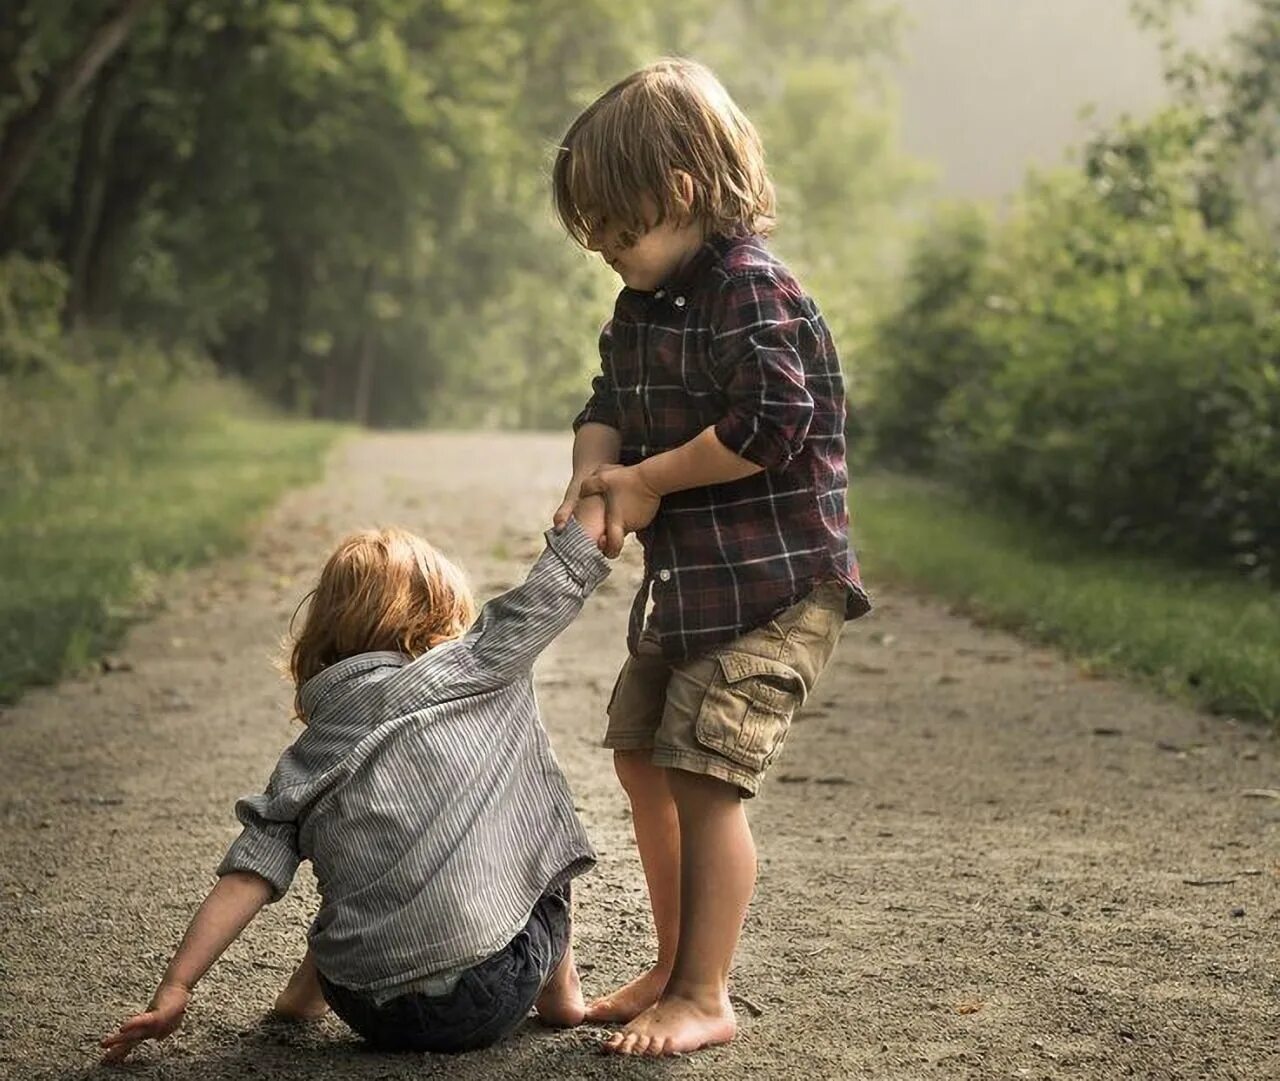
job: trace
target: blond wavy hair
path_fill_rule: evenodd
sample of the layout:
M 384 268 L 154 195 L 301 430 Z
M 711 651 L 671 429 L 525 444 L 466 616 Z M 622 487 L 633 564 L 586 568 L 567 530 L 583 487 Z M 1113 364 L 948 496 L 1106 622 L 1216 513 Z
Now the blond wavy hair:
M 775 192 L 766 170 L 763 146 L 754 127 L 709 68 L 689 60 L 666 57 L 630 75 L 605 92 L 574 121 L 563 138 L 553 166 L 552 186 L 557 215 L 573 239 L 586 248 L 603 221 L 616 222 L 627 230 L 642 232 L 666 220 L 688 217 L 701 224 L 708 235 L 768 235 L 775 222 Z M 656 221 L 645 221 L 644 203 L 649 198 L 656 207 Z M 692 181 L 692 199 L 686 204 L 681 173 Z
M 301 690 L 310 678 L 336 662 L 361 653 L 388 650 L 415 657 L 464 633 L 476 619 L 475 601 L 464 573 L 421 537 L 401 528 L 367 529 L 344 538 L 326 562 L 315 588 L 303 603 L 308 605 L 305 620 L 289 651 L 288 672 L 295 686 L 295 714 L 305 722 Z

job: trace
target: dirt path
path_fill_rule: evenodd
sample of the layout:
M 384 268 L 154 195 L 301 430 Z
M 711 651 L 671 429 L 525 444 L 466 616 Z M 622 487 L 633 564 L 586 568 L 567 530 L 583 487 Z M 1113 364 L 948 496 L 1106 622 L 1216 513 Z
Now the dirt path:
M 133 1076 L 164 1078 L 615 1078 L 663 1076 L 733 1078 L 1280 1078 L 1280 800 L 1243 793 L 1280 787 L 1280 752 L 1265 731 L 1207 717 L 1114 683 L 1087 679 L 1056 655 L 972 625 L 931 602 L 881 589 L 877 614 L 852 627 L 762 795 L 752 807 L 762 867 L 735 978 L 743 1034 L 734 1046 L 658 1066 L 595 1056 L 596 1029 L 553 1034 L 529 1026 L 505 1047 L 455 1060 L 367 1054 L 336 1020 L 302 1031 L 258 1023 L 298 955 L 315 898 L 305 870 L 289 897 L 265 913 L 202 985 L 182 1033 L 139 1057 Z M 540 528 L 561 487 L 568 442 L 556 437 L 409 435 L 366 438 L 339 449 L 323 485 L 290 496 L 258 530 L 251 553 L 175 581 L 167 610 L 132 633 L 112 670 L 31 695 L 0 719 L 0 1078 L 114 1076 L 94 1069 L 97 1036 L 145 1001 L 235 827 L 231 800 L 260 786 L 290 736 L 286 687 L 268 663 L 293 607 L 336 535 L 372 521 L 416 527 L 465 563 L 484 598 L 518 579 L 540 547 Z M 602 860 L 579 890 L 579 946 L 588 992 L 601 992 L 644 965 L 653 949 L 624 800 L 598 741 L 606 696 L 623 653 L 625 610 L 635 577 L 634 551 L 538 668 L 543 712 Z

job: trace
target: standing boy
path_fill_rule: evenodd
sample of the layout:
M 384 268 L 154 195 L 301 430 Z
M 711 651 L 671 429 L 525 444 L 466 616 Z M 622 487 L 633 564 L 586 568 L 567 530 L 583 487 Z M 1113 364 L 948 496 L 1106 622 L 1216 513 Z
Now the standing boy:
M 573 476 L 555 520 L 561 526 L 583 495 L 604 494 L 607 506 L 606 554 L 617 555 L 626 531 L 638 530 L 645 554 L 644 581 L 632 608 L 626 661 L 611 699 L 606 741 L 629 799 L 660 946 L 655 967 L 591 1006 L 589 1019 L 628 1023 L 605 1046 L 621 1053 L 665 1056 L 731 1040 L 737 1030 L 726 981 L 756 874 L 755 848 L 741 800 L 753 796 L 783 743 L 794 711 L 811 691 L 846 621 L 869 611 L 847 535 L 844 385 L 830 333 L 815 305 L 760 239 L 773 223 L 774 198 L 759 137 L 713 74 L 691 61 L 662 60 L 632 75 L 600 97 L 569 127 L 555 163 L 554 187 L 558 213 L 574 239 L 601 255 L 625 283 L 599 345 L 603 364 L 586 407 L 575 421 Z

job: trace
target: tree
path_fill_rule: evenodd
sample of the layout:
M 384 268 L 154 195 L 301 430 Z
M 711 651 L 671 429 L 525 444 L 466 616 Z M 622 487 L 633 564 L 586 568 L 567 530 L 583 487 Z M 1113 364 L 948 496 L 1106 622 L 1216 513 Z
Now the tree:
M 0 221 L 2 219 L 41 145 L 62 113 L 93 79 L 100 69 L 122 45 L 139 17 L 152 0 L 121 0 L 120 6 L 97 26 L 74 54 L 50 74 L 39 95 L 29 108 L 9 120 L 0 141 Z

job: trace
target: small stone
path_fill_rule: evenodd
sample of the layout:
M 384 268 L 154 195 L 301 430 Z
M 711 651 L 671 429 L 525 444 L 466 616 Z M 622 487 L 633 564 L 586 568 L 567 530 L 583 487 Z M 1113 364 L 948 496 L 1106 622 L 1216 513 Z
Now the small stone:
M 1230 913 L 1233 918 L 1243 918 L 1246 914 L 1246 910 L 1242 907 L 1237 907 L 1232 909 Z

